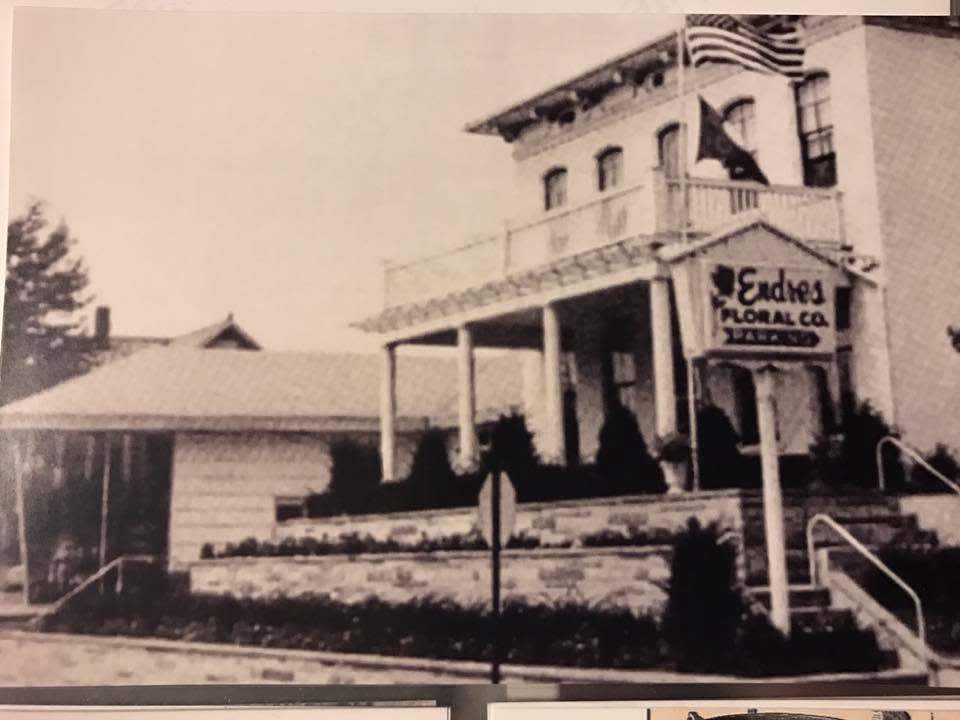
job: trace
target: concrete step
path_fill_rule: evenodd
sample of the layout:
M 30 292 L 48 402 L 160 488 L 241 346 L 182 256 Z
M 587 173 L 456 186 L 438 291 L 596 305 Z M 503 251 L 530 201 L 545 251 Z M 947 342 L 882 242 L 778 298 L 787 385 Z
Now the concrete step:
M 767 573 L 767 561 L 764 549 L 747 552 L 745 558 L 746 581 L 748 586 L 754 587 L 770 585 Z M 791 585 L 804 585 L 810 583 L 809 563 L 807 559 L 805 550 L 795 549 L 787 549 L 787 570 L 788 580 Z
M 791 608 L 790 616 L 793 632 L 810 634 L 817 633 L 827 633 L 841 631 L 853 632 L 857 630 L 856 620 L 852 612 L 846 609 L 824 608 Z
M 791 608 L 818 609 L 830 608 L 830 592 L 825 588 L 809 586 L 807 587 L 790 587 L 789 592 L 789 602 Z M 751 597 L 766 607 L 770 608 L 770 591 L 768 587 L 752 588 L 748 591 Z

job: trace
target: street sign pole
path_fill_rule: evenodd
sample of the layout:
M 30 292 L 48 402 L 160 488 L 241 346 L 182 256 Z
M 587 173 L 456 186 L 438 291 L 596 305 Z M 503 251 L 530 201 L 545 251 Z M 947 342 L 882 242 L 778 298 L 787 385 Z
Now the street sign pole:
M 491 521 L 492 531 L 491 546 L 492 616 L 491 682 L 495 684 L 499 683 L 501 678 L 500 659 L 500 562 L 501 540 L 501 473 L 498 469 L 493 476 L 491 499 Z

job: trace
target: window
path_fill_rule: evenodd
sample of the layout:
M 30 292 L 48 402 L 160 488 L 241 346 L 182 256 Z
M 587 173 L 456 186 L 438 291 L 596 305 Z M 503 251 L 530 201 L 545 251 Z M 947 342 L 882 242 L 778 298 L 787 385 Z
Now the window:
M 567 171 L 563 168 L 554 168 L 547 173 L 544 177 L 544 204 L 547 211 L 561 206 L 566 203 L 567 186 Z
M 598 190 L 603 191 L 619 186 L 622 182 L 623 170 L 623 154 L 622 149 L 615 147 L 604 149 L 597 157 L 597 168 Z
M 680 127 L 677 122 L 666 127 L 660 131 L 657 137 L 658 141 L 658 154 L 659 166 L 666 177 L 674 178 L 679 176 L 679 137 Z
M 629 353 L 615 352 L 611 356 L 612 366 L 612 380 L 614 393 L 621 406 L 629 409 L 636 414 L 635 400 L 636 372 L 635 360 L 633 355 Z
M 836 184 L 836 160 L 833 137 L 833 131 L 830 102 L 829 76 L 823 72 L 808 77 L 797 86 L 797 109 L 805 185 L 815 187 L 830 187 Z
M 277 522 L 296 518 L 307 517 L 307 501 L 305 497 L 280 496 L 275 498 L 275 517 Z
M 736 102 L 727 107 L 724 113 L 724 121 L 731 125 L 737 134 L 737 138 L 742 144 L 743 149 L 749 152 L 752 156 L 756 157 L 755 130 L 755 102 L 751 99 L 745 99 Z

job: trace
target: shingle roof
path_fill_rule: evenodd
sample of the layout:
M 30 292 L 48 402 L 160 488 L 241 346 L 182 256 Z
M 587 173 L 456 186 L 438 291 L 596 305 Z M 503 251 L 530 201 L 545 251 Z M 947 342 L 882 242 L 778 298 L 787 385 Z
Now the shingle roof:
M 147 349 L 0 409 L 0 428 L 34 428 L 146 430 L 207 429 L 313 431 L 374 427 L 378 426 L 380 361 L 376 355 L 350 354 L 317 354 L 219 349 L 208 350 L 170 346 Z M 444 424 L 456 415 L 456 361 L 451 358 L 400 355 L 397 364 L 398 425 Z M 522 361 L 517 355 L 479 358 L 476 366 L 478 415 L 504 412 L 519 405 L 522 397 Z

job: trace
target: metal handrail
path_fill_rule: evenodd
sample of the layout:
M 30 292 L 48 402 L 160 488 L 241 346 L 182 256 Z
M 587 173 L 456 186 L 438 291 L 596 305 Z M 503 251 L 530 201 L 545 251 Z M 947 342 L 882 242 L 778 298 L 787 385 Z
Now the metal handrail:
M 960 485 L 952 481 L 930 465 L 916 450 L 894 436 L 886 436 L 878 442 L 875 452 L 878 473 L 879 489 L 882 491 L 886 489 L 885 473 L 882 452 L 883 446 L 887 443 L 898 448 L 901 452 L 905 453 L 914 461 L 943 483 L 955 493 L 960 495 Z
M 54 603 L 43 611 L 43 615 L 55 614 L 64 608 L 67 603 L 91 586 L 103 580 L 112 569 L 118 568 L 118 575 L 116 589 L 121 592 L 123 585 L 123 564 L 130 562 L 153 563 L 159 560 L 161 556 L 151 555 L 124 555 L 115 558 L 101 567 L 93 574 L 84 579 L 81 583 L 60 598 Z
M 819 513 L 811 518 L 807 525 L 807 548 L 811 583 L 817 585 L 816 571 L 817 567 L 813 533 L 814 526 L 820 523 L 825 524 L 842 537 L 849 544 L 903 590 L 914 603 L 916 613 L 917 631 L 925 661 L 929 660 L 929 649 L 926 642 L 926 628 L 922 605 L 919 595 L 878 557 L 846 529 L 827 514 Z

